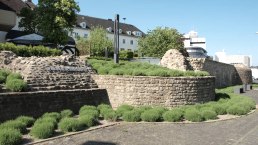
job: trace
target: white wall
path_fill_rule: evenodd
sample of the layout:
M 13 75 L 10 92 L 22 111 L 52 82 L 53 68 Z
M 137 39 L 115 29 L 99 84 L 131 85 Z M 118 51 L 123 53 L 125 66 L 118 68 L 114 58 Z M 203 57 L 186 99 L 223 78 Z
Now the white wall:
M 120 51 L 121 49 L 134 51 L 138 49 L 138 39 L 140 38 L 136 37 L 127 35 L 124 35 L 120 34 L 119 37 L 119 45 Z M 76 39 L 75 35 L 77 35 L 81 37 L 84 37 L 85 33 L 89 38 L 90 34 L 90 30 L 89 29 L 75 28 L 73 30 L 73 35 L 69 35 Z M 107 37 L 111 40 L 113 41 L 114 39 L 114 34 L 110 33 L 108 33 Z M 125 39 L 125 43 L 123 43 L 123 39 Z M 133 44 L 131 44 L 131 41 L 133 41 Z
M 248 67 L 252 66 L 251 65 L 251 56 L 243 55 L 225 55 L 227 54 L 223 51 L 224 52 L 216 52 L 215 55 L 214 60 L 216 61 L 225 63 L 230 64 L 238 63 L 239 64 L 243 64 Z

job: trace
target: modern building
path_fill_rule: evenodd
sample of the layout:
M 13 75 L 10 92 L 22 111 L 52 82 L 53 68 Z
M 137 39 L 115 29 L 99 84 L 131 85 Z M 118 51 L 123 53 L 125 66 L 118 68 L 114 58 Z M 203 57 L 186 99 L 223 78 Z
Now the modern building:
M 101 27 L 107 31 L 108 33 L 108 38 L 113 41 L 114 39 L 114 29 L 113 31 L 114 25 L 114 21 L 111 19 L 104 19 L 88 16 L 81 15 L 77 15 L 77 24 L 73 31 L 70 35 L 71 36 L 74 38 L 81 37 L 86 38 L 90 36 L 90 31 L 95 27 Z M 125 50 L 134 51 L 138 49 L 138 39 L 144 35 L 144 34 L 141 30 L 134 26 L 130 24 L 121 23 L 120 21 L 119 25 L 120 29 L 119 30 L 119 49 L 121 50 Z
M 193 46 L 191 47 L 185 47 L 185 48 L 189 55 L 189 57 L 198 58 L 207 58 L 208 57 L 207 52 L 206 50 L 201 47 Z
M 200 47 L 206 50 L 206 38 L 202 37 L 199 37 L 197 32 L 193 31 L 188 32 L 190 33 L 185 34 L 183 40 L 184 38 L 184 46 L 185 48 L 190 47 Z
M 214 58 L 215 61 L 221 62 L 229 64 L 243 64 L 248 67 L 252 66 L 251 65 L 251 58 L 253 57 L 246 55 L 227 55 L 224 51 L 224 50 L 221 52 L 216 52 Z

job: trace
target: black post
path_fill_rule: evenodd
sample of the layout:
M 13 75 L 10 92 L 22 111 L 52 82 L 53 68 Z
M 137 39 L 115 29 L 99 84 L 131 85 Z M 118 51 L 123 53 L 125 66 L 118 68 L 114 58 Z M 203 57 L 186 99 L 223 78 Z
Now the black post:
M 114 26 L 114 63 L 119 63 L 119 15 L 117 14 L 115 15 Z

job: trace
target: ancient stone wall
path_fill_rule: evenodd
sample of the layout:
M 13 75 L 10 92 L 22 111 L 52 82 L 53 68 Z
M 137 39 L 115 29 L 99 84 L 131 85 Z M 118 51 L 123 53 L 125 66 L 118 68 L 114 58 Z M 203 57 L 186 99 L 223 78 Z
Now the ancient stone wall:
M 25 81 L 27 81 L 30 90 L 49 90 L 72 89 L 80 89 L 95 88 L 97 87 L 91 77 L 91 74 L 94 73 L 91 68 L 85 64 L 85 60 L 81 60 L 72 56 L 66 55 L 67 56 L 49 57 L 18 57 L 13 53 L 9 51 L 2 51 L 0 54 L 0 68 L 6 68 L 11 70 L 15 72 L 19 72 L 23 76 Z
M 98 105 L 102 103 L 109 104 L 109 99 L 106 90 L 102 89 L 90 89 L 84 90 L 77 89 L 79 90 L 67 90 L 47 91 L 31 92 L 9 93 L 0 93 L 0 122 L 6 120 L 13 119 L 21 115 L 27 115 L 29 116 L 38 117 L 47 112 L 59 112 L 65 109 L 70 109 L 74 111 L 74 113 L 78 113 L 81 106 L 86 105 Z
M 95 80 L 99 87 L 107 90 L 110 100 L 111 105 L 115 108 L 122 104 L 128 104 L 136 106 L 145 105 L 154 105 L 168 107 L 172 107 L 184 105 L 188 104 L 192 104 L 206 102 L 214 100 L 215 96 L 215 77 L 158 77 L 122 76 L 95 75 L 93 76 L 94 80 Z
M 194 58 L 188 57 L 183 59 L 182 57 L 184 57 L 183 55 L 179 53 L 179 51 L 174 49 L 173 51 L 169 50 L 166 53 L 163 57 L 160 64 L 165 67 L 172 69 L 189 70 L 205 71 L 209 72 L 211 76 L 215 76 L 216 78 L 215 84 L 217 88 L 221 87 L 225 87 L 229 86 L 242 84 L 244 83 L 248 83 L 248 84 L 252 83 L 252 76 L 251 69 L 248 68 L 243 66 L 237 65 L 232 65 L 214 61 L 209 59 L 203 58 Z M 187 65 L 189 66 L 184 66 Z

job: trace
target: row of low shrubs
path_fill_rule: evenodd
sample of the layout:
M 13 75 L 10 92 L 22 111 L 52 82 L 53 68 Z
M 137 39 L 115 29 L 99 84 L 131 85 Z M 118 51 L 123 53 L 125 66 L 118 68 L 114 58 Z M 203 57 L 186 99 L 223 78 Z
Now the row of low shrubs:
M 47 56 L 57 56 L 61 55 L 61 50 L 57 49 L 52 49 L 47 47 L 41 46 L 30 46 L 18 45 L 18 46 L 12 43 L 0 43 L 0 51 L 6 50 L 4 51 L 10 51 L 14 52 L 17 56 L 27 57 L 34 56 L 46 57 Z
M 15 92 L 24 91 L 27 89 L 27 83 L 23 81 L 22 76 L 18 73 L 11 73 L 11 71 L 4 69 L 0 69 L 0 84 L 5 84 L 5 87 L 10 90 Z
M 173 70 L 156 65 L 153 65 L 148 63 L 134 62 L 122 61 L 118 64 L 116 64 L 112 61 L 93 59 L 88 59 L 87 62 L 89 64 L 96 70 L 98 74 L 103 75 L 109 74 L 110 75 L 122 75 L 141 76 L 152 76 L 171 77 L 190 76 L 196 76 L 194 77 L 203 76 L 209 76 L 209 73 L 204 71 L 185 71 Z

